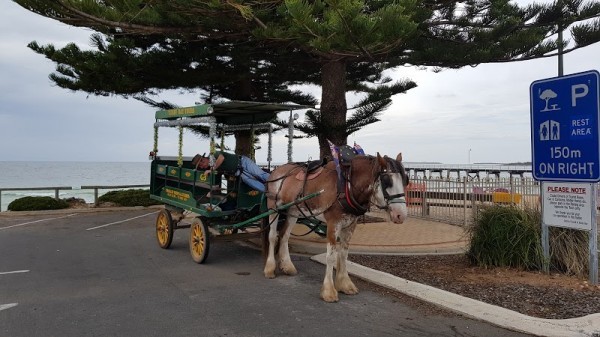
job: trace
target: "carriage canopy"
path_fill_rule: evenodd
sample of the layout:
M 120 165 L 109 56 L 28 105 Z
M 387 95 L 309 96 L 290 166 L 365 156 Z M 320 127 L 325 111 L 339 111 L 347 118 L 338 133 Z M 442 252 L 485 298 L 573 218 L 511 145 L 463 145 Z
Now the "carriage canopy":
M 215 117 L 217 123 L 227 125 L 253 124 L 266 123 L 276 118 L 278 112 L 312 108 L 315 108 L 312 106 L 293 104 L 265 103 L 260 102 L 238 101 L 231 101 L 213 104 L 205 104 L 187 107 L 156 111 L 156 120 L 171 120 L 188 117 Z

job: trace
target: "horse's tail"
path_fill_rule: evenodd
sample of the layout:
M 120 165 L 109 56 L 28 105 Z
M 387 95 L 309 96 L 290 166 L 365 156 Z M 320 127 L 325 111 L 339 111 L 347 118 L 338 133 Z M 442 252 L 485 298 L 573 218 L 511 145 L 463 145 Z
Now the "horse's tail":
M 268 256 L 269 248 L 270 242 L 269 244 L 270 220 L 270 216 L 263 218 L 263 226 L 261 235 L 262 247 L 262 256 L 265 262 Z
M 269 235 L 271 226 L 276 226 L 277 233 L 278 239 L 277 241 L 278 243 L 281 237 L 281 232 L 282 226 L 278 225 L 284 222 L 286 214 L 276 214 L 276 216 L 271 223 L 271 218 L 270 216 L 263 219 L 263 227 L 261 235 L 262 245 L 262 255 L 265 261 L 268 256 L 270 245 Z M 279 246 L 278 244 L 275 248 L 275 254 L 279 253 L 278 252 Z

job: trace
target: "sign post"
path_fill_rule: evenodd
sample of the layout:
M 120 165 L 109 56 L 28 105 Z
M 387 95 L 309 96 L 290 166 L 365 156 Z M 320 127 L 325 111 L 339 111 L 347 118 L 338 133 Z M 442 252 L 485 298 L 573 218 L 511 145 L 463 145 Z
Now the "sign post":
M 590 283 L 598 284 L 597 230 L 596 211 L 596 184 L 600 179 L 600 91 L 599 84 L 600 74 L 596 70 L 571 75 L 534 81 L 530 87 L 531 128 L 533 177 L 543 182 L 541 190 L 542 204 L 542 242 L 545 262 L 544 269 L 548 272 L 549 254 L 549 244 L 548 225 L 589 231 L 589 259 Z

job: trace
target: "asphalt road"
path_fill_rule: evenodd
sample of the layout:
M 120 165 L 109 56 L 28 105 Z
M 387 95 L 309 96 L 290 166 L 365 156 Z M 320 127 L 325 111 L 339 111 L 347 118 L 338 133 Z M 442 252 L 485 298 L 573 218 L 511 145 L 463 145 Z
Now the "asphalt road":
M 187 248 L 188 229 L 177 230 L 170 250 L 160 249 L 156 242 L 154 228 L 156 214 L 154 208 L 109 212 L 42 215 L 0 216 L 0 336 L 62 336 L 375 336 L 525 336 L 520 334 L 449 313 L 431 313 L 365 288 L 356 296 L 341 295 L 338 303 L 329 304 L 318 299 L 325 267 L 304 256 L 294 256 L 299 275 L 293 277 L 280 276 L 270 281 L 262 276 L 262 258 L 259 252 L 251 247 L 233 242 L 220 242 L 212 244 L 207 262 L 199 266 L 192 261 Z

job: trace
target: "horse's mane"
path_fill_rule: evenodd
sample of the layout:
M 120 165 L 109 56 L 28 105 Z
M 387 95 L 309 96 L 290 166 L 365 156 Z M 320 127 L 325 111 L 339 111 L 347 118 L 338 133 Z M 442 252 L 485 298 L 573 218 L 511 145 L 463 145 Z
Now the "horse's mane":
M 396 173 L 400 173 L 405 183 L 408 184 L 408 177 L 406 173 L 406 171 L 403 165 L 400 161 L 394 159 L 387 156 L 384 156 L 384 158 L 388 164 L 388 165 L 391 169 L 391 171 Z
M 372 178 L 375 179 L 379 172 L 381 168 L 379 162 L 375 156 L 369 155 L 360 155 L 353 158 L 352 164 L 354 164 L 355 159 L 356 160 L 360 161 L 361 160 L 368 160 L 371 167 L 370 177 L 374 177 Z

